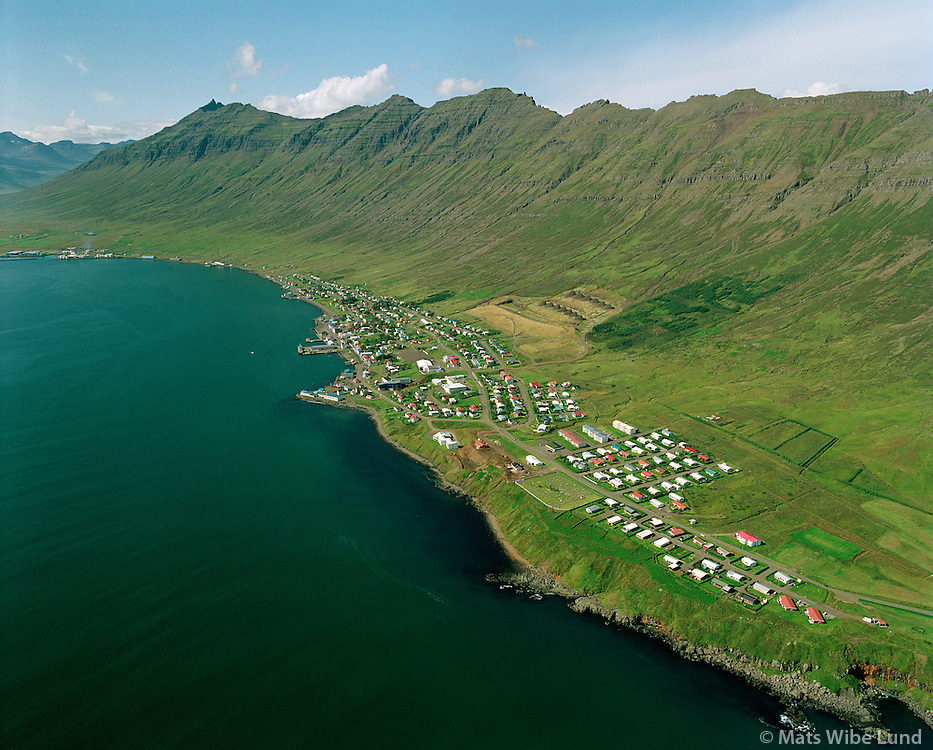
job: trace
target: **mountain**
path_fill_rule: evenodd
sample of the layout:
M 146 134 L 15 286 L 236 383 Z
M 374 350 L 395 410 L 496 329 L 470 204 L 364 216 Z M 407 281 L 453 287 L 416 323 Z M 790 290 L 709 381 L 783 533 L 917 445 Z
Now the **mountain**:
M 737 91 L 724 97 L 702 96 L 658 110 L 633 111 L 604 101 L 587 105 L 564 117 L 538 106 L 528 97 L 500 89 L 438 103 L 427 110 L 398 95 L 375 107 L 354 107 L 319 120 L 297 120 L 238 104 L 200 109 L 170 128 L 141 141 L 105 151 L 79 169 L 23 196 L 23 202 L 90 217 L 189 228 L 233 227 L 247 233 L 284 235 L 295 239 L 281 255 L 320 254 L 320 248 L 341 245 L 340 273 L 371 275 L 369 254 L 376 251 L 440 284 L 466 271 L 490 291 L 557 290 L 566 284 L 553 271 L 571 272 L 574 282 L 599 283 L 619 253 L 638 258 L 643 283 L 700 274 L 712 255 L 751 253 L 856 214 L 873 214 L 886 204 L 888 219 L 924 210 L 931 187 L 931 97 L 926 93 L 882 92 L 777 100 L 753 91 Z M 859 244 L 880 228 L 876 220 L 860 228 Z
M 73 168 L 89 160 L 105 149 L 112 148 L 114 144 L 106 143 L 89 144 L 75 143 L 69 140 L 59 141 L 48 145 L 27 140 L 7 131 L 0 134 L 0 193 L 13 192 L 36 185 Z

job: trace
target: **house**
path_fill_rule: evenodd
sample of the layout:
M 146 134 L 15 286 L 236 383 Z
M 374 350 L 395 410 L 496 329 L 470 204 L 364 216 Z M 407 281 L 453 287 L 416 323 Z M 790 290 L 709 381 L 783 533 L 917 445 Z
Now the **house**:
M 614 526 L 621 522 L 624 519 L 618 515 L 614 515 L 606 519 L 606 523 L 611 526 Z
M 630 522 L 622 527 L 622 531 L 626 533 L 630 533 L 638 528 L 638 523 Z
M 757 561 L 747 556 L 743 556 L 740 560 L 742 564 L 749 568 L 758 565 Z
M 463 393 L 471 389 L 468 384 L 458 379 L 449 377 L 442 380 L 440 384 L 445 393 L 449 395 L 457 393 Z
M 527 464 L 533 467 L 539 467 L 544 465 L 544 462 L 540 460 L 540 459 L 533 455 L 529 454 L 530 455 L 526 455 L 525 460 Z
M 760 603 L 758 599 L 752 595 L 748 594 L 744 592 L 740 592 L 736 594 L 736 599 L 743 604 L 747 606 L 758 606 Z
M 646 540 L 654 535 L 654 532 L 650 529 L 645 529 L 636 534 L 636 537 L 643 540 Z
M 663 536 L 651 543 L 655 546 L 660 549 L 664 549 L 671 545 L 671 540 Z
M 672 526 L 669 530 L 668 534 L 675 539 L 685 534 L 684 530 L 680 528 Z
M 780 571 L 774 572 L 774 578 L 780 583 L 784 585 L 788 585 L 796 583 L 796 579 L 789 575 Z
M 823 616 L 816 607 L 811 606 L 806 608 L 806 614 L 811 625 L 812 624 L 825 624 L 825 620 Z
M 668 554 L 669 555 L 664 555 L 663 560 L 669 567 L 670 569 L 675 570 L 683 564 L 681 560 Z
M 736 571 L 732 570 L 728 570 L 725 574 L 727 578 L 728 578 L 738 583 L 740 583 L 745 579 L 744 575 Z
M 655 498 L 650 498 L 649 502 L 652 506 L 658 509 L 664 508 L 664 502 L 659 500 Z
M 786 595 L 779 595 L 779 602 L 782 607 L 785 611 L 797 611 L 798 608 L 790 596 Z
M 727 582 L 720 579 L 716 579 L 714 578 L 712 582 L 714 586 L 720 588 L 723 592 L 727 593 L 731 593 L 735 589 L 732 585 Z
M 598 505 L 592 505 L 584 509 L 586 513 L 591 515 L 602 512 L 603 509 Z
M 756 582 L 752 584 L 752 588 L 765 596 L 769 596 L 774 594 L 775 592 L 766 585 L 760 582 Z
M 588 444 L 580 435 L 568 429 L 565 428 L 558 430 L 558 435 L 568 442 L 573 447 L 577 449 L 585 448 Z
M 700 561 L 700 566 L 708 570 L 713 571 L 717 571 L 722 567 L 720 563 L 709 559 L 704 559 Z
M 614 420 L 612 423 L 612 427 L 618 431 L 624 434 L 629 435 L 634 435 L 638 433 L 638 429 L 630 425 L 619 420 Z
M 427 359 L 418 359 L 415 364 L 418 370 L 423 373 L 438 373 L 443 372 L 443 368 L 435 366 L 431 360 Z
M 710 574 L 706 571 L 702 570 L 698 568 L 694 568 L 689 571 L 688 576 L 693 579 L 700 582 L 706 579 Z
M 659 528 L 665 525 L 665 522 L 661 519 L 657 517 L 652 517 L 648 523 L 655 528 Z
M 734 534 L 735 538 L 743 545 L 753 547 L 762 545 L 763 541 L 745 531 L 739 531 Z

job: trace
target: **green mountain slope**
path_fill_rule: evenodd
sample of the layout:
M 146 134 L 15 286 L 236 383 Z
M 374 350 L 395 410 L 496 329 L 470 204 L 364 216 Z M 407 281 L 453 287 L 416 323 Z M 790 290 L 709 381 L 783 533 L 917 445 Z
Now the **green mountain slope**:
M 601 100 L 562 117 L 502 88 L 422 107 L 398 95 L 375 107 L 353 107 L 320 120 L 298 120 L 240 105 L 208 105 L 152 137 L 104 152 L 78 169 L 0 203 L 7 217 L 35 210 L 95 231 L 112 247 L 278 268 L 293 266 L 335 279 L 372 283 L 393 294 L 419 299 L 443 290 L 451 311 L 503 294 L 545 298 L 573 290 L 593 292 L 618 312 L 579 323 L 608 359 L 602 366 L 639 375 L 632 392 L 642 399 L 664 394 L 686 411 L 715 410 L 735 401 L 781 403 L 784 415 L 819 423 L 832 435 L 849 435 L 850 452 L 833 449 L 821 461 L 839 479 L 873 463 L 871 488 L 892 494 L 933 492 L 923 420 L 928 419 L 931 287 L 930 254 L 933 226 L 933 100 L 928 93 L 868 92 L 783 101 L 752 91 L 698 97 L 660 109 L 633 111 Z M 885 460 L 878 456 L 900 439 L 908 448 Z M 854 415 L 876 414 L 863 429 Z

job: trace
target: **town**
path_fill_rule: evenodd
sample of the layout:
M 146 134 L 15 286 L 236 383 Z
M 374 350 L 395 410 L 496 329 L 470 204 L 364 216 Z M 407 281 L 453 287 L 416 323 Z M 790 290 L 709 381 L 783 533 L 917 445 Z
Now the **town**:
M 521 353 L 512 350 L 500 335 L 473 324 L 433 315 L 419 306 L 375 295 L 359 287 L 345 287 L 311 275 L 294 275 L 275 279 L 285 287 L 284 298 L 311 301 L 328 311 L 318 321 L 315 337 L 298 346 L 299 355 L 339 352 L 348 363 L 332 387 L 297 393 L 302 400 L 351 405 L 381 402 L 387 405 L 386 417 L 420 430 L 445 451 L 496 452 L 509 479 L 554 513 L 568 517 L 574 524 L 591 523 L 618 541 L 620 552 L 631 543 L 651 549 L 653 561 L 674 576 L 729 598 L 745 610 L 757 611 L 769 606 L 818 626 L 834 619 L 857 617 L 802 592 L 808 589 L 847 594 L 800 575 L 767 558 L 765 540 L 750 531 L 723 531 L 707 518 L 694 517 L 691 504 L 692 488 L 727 482 L 741 470 L 726 456 L 716 456 L 661 424 L 642 429 L 617 418 L 607 426 L 593 424 L 586 412 L 585 392 L 570 380 L 522 380 Z M 867 615 L 860 619 L 870 626 L 887 627 L 886 621 Z

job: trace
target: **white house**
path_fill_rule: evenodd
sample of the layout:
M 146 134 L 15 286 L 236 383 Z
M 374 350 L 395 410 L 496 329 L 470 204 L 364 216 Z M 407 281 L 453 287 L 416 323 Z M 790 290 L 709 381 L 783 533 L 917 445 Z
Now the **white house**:
M 432 437 L 432 439 L 439 443 L 441 446 L 451 450 L 455 450 L 460 447 L 458 442 L 450 432 L 437 432 Z

